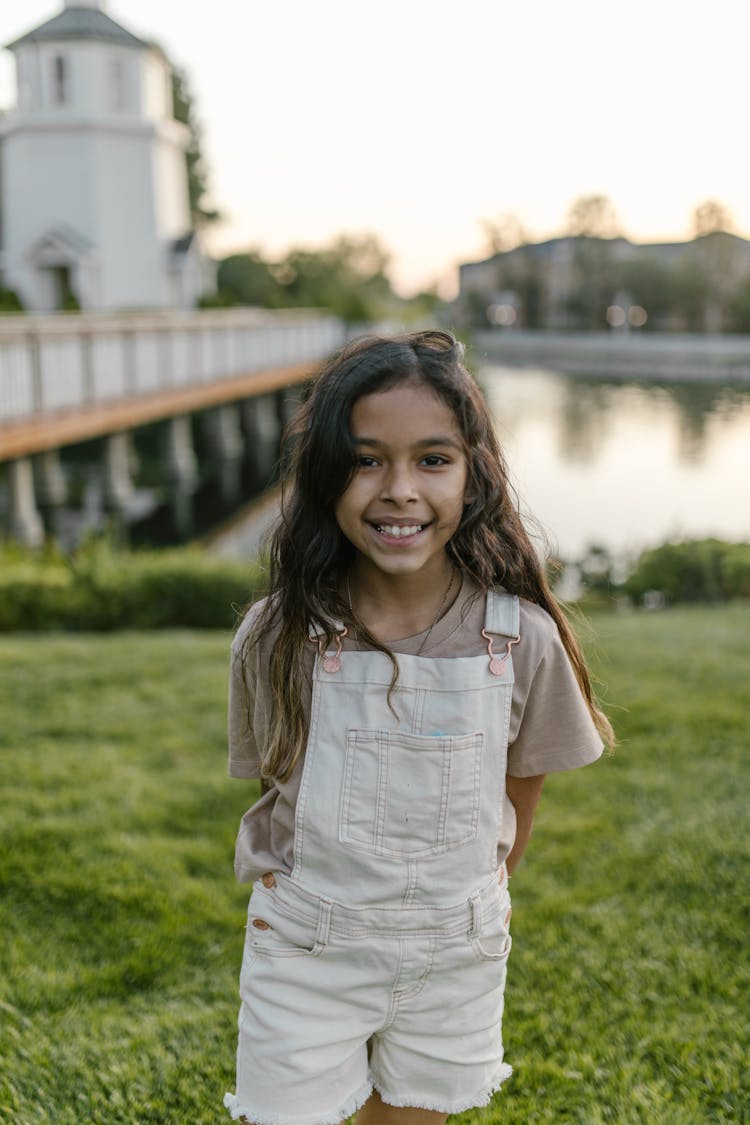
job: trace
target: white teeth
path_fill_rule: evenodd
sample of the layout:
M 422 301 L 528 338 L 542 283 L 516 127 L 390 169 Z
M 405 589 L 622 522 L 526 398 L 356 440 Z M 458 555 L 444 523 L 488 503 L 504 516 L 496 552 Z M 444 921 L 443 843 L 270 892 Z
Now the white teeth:
M 377 525 L 377 530 L 393 538 L 400 538 L 413 535 L 421 531 L 424 525 L 399 526 L 393 525 Z

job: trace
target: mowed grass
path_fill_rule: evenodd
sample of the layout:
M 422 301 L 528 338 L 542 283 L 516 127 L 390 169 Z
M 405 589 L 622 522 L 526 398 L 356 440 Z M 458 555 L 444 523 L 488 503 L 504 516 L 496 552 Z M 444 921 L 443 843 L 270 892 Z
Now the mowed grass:
M 225 777 L 225 685 L 229 636 L 222 634 L 171 632 L 94 636 L 13 636 L 0 639 L 0 763 L 2 850 L 0 861 L 0 1121 L 65 1125 L 223 1122 L 222 1093 L 233 1086 L 237 983 L 248 889 L 234 885 L 230 863 L 237 821 L 256 793 L 252 785 Z M 489 1108 L 452 1119 L 463 1123 L 618 1122 L 674 1125 L 750 1121 L 748 1002 L 747 748 L 750 707 L 750 604 L 626 616 L 597 615 L 587 645 L 621 741 L 617 753 L 592 767 L 548 779 L 529 852 L 513 880 L 514 939 L 506 1001 L 505 1048 L 516 1073 Z

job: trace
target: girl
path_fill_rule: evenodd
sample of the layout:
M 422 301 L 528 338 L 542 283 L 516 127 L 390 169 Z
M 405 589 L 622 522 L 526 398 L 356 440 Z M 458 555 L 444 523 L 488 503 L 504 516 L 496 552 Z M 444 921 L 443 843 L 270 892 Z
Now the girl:
M 239 881 L 254 881 L 241 969 L 237 1092 L 224 1098 L 233 1118 L 256 1125 L 335 1125 L 357 1111 L 357 1125 L 441 1125 L 449 1114 L 485 1104 L 511 1072 L 503 1057 L 501 1026 L 510 919 L 508 877 L 526 848 L 545 773 L 581 766 L 598 758 L 612 730 L 594 703 L 583 658 L 519 518 L 486 405 L 462 363 L 462 348 L 449 334 L 432 330 L 394 339 L 369 338 L 352 343 L 324 370 L 297 419 L 282 518 L 272 542 L 269 597 L 250 609 L 234 640 L 230 692 L 230 775 L 264 780 L 264 796 L 242 819 L 234 865 Z

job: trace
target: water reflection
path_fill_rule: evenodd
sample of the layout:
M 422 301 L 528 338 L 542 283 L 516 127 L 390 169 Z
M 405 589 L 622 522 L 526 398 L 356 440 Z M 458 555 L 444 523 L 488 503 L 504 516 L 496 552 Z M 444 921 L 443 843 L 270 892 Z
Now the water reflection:
M 690 383 L 646 383 L 572 377 L 535 369 L 516 369 L 487 366 L 480 372 L 521 496 L 547 529 L 562 554 L 573 557 L 595 542 L 616 550 L 641 548 L 672 536 L 716 535 L 734 539 L 750 538 L 750 388 Z
M 566 461 L 583 465 L 591 464 L 601 454 L 611 431 L 611 414 L 614 407 L 613 397 L 605 386 L 575 379 L 564 383 L 558 447 L 561 458 Z

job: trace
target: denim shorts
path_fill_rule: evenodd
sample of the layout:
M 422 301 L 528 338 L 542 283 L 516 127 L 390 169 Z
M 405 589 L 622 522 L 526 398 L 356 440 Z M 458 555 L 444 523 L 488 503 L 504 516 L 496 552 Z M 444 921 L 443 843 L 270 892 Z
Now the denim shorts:
M 494 881 L 462 904 L 445 907 L 357 908 L 341 906 L 301 890 L 282 875 L 273 889 L 257 883 L 250 900 L 241 978 L 236 1094 L 227 1094 L 224 1103 L 235 1120 L 242 1116 L 259 1125 L 336 1125 L 363 1105 L 375 1087 L 385 1103 L 455 1113 L 486 1104 L 512 1070 L 504 1061 L 501 1030 L 507 958 L 510 951 L 510 900 L 504 868 L 499 885 Z

